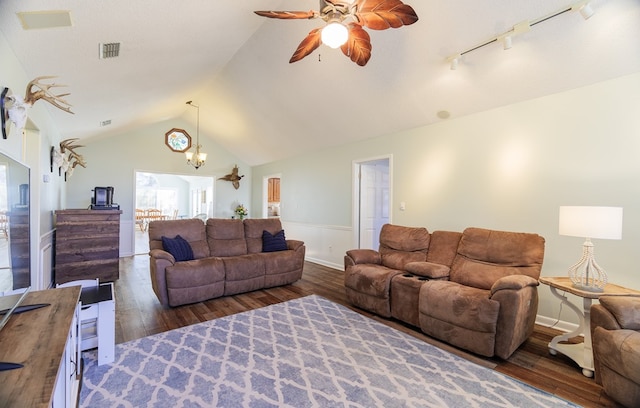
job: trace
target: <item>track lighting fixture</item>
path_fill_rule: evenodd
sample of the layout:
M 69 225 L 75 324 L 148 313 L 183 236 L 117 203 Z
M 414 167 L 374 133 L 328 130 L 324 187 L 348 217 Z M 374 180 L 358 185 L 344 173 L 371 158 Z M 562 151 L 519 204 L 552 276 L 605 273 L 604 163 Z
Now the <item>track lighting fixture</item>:
M 450 57 L 446 59 L 450 65 L 450 69 L 454 71 L 458 67 L 461 57 L 466 54 L 493 43 L 502 43 L 503 49 L 506 50 L 512 48 L 512 43 L 513 37 L 530 31 L 532 27 L 543 22 L 569 12 L 579 12 L 585 20 L 589 19 L 595 12 L 590 5 L 590 0 L 580 0 L 572 5 L 547 15 L 541 17 L 531 21 L 524 21 L 513 26 L 513 28 L 488 40 Z

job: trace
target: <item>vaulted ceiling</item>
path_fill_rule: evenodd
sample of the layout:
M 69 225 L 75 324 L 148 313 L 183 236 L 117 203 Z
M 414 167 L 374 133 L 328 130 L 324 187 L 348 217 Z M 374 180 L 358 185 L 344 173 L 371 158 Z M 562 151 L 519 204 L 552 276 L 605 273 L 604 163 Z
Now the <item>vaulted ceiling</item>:
M 397 29 L 369 31 L 373 47 L 371 60 L 363 68 L 353 63 L 339 51 L 322 46 L 306 58 L 291 65 L 288 61 L 300 42 L 311 30 L 324 24 L 321 20 L 274 20 L 257 16 L 253 10 L 318 10 L 318 0 L 253 0 L 231 1 L 193 0 L 111 0 L 91 1 L 69 0 L 1 0 L 0 5 L 0 30 L 31 79 L 42 75 L 57 75 L 56 81 L 66 84 L 74 116 L 48 106 L 64 138 L 107 137 L 164 120 L 183 118 L 195 126 L 196 114 L 185 102 L 191 100 L 200 106 L 200 135 L 206 152 L 206 138 L 211 138 L 252 166 L 331 146 L 392 133 L 578 87 L 640 71 L 640 2 L 636 0 L 590 0 L 594 15 L 585 21 L 577 11 L 570 11 L 533 25 L 529 31 L 512 37 L 512 48 L 505 51 L 498 41 L 464 54 L 456 70 L 451 70 L 448 58 L 495 38 L 523 22 L 537 22 L 576 3 L 569 0 L 484 0 L 407 0 L 420 18 L 415 24 Z M 72 26 L 24 30 L 16 12 L 69 10 Z M 99 43 L 121 42 L 119 58 L 99 59 Z

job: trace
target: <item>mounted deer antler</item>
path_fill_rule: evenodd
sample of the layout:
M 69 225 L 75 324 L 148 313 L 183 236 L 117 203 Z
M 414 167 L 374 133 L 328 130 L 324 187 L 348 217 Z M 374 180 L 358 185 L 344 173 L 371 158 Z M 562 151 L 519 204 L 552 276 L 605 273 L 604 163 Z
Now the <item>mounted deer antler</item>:
M 80 140 L 77 138 L 70 139 L 66 139 L 60 142 L 60 150 L 62 154 L 65 154 L 67 150 L 69 153 L 69 163 L 73 162 L 72 167 L 79 165 L 86 168 L 86 163 L 82 155 L 76 153 L 74 149 L 85 146 L 81 145 L 74 145 L 75 141 Z
M 67 85 L 59 85 L 54 83 L 50 84 L 43 84 L 38 81 L 45 79 L 57 78 L 55 76 L 40 76 L 29 82 L 26 89 L 26 94 L 24 99 L 24 103 L 32 106 L 37 100 L 43 99 L 58 108 L 69 113 L 74 114 L 70 109 L 71 105 L 62 98 L 71 94 L 67 93 L 56 95 L 49 91 L 51 89 L 49 88 L 65 86 Z M 39 88 L 39 90 L 33 91 L 34 86 Z
M 76 153 L 74 149 L 85 146 L 75 144 L 73 143 L 79 139 L 75 138 L 71 139 L 66 139 L 60 142 L 60 151 L 59 156 L 55 156 L 56 163 L 62 163 L 59 165 L 65 172 L 65 181 L 67 176 L 71 176 L 75 167 L 79 165 L 86 168 L 86 163 L 82 155 Z M 64 155 L 68 152 L 68 157 Z
M 23 129 L 26 123 L 27 115 L 27 110 L 36 102 L 41 99 L 66 112 L 74 114 L 70 109 L 71 105 L 63 98 L 71 93 L 60 94 L 56 95 L 49 90 L 54 87 L 67 86 L 65 85 L 59 85 L 54 83 L 50 84 L 45 84 L 38 82 L 41 80 L 55 78 L 55 76 L 40 76 L 29 82 L 26 88 L 26 93 L 24 99 L 15 94 L 6 98 L 14 103 L 9 109 L 9 117 L 18 129 Z M 40 88 L 34 91 L 34 87 Z

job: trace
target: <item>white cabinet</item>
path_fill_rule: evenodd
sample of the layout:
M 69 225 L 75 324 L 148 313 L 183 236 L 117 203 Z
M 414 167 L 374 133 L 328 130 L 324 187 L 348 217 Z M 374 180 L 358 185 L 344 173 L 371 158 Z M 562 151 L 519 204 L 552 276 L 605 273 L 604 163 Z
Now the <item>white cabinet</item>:
M 78 356 L 78 322 L 80 291 L 80 286 L 29 292 L 22 305 L 46 303 L 48 306 L 14 315 L 0 333 L 0 361 L 18 362 L 22 367 L 2 373 L 2 383 L 0 387 L 0 406 L 17 407 L 59 408 L 76 406 L 80 377 L 80 366 Z
M 80 345 L 78 341 L 80 304 L 79 303 L 75 310 L 65 349 L 57 377 L 51 408 L 65 408 L 76 407 L 76 403 L 79 390 L 79 383 L 81 379 L 81 356 Z

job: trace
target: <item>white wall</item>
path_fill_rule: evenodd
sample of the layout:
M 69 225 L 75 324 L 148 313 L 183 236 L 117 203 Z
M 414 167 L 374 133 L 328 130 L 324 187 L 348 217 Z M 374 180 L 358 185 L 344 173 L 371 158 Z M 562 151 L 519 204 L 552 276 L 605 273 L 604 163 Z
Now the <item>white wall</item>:
M 428 126 L 260 166 L 253 168 L 254 180 L 261 180 L 265 174 L 281 173 L 282 218 L 289 238 L 305 240 L 310 247 L 309 253 L 326 264 L 341 267 L 344 252 L 353 247 L 351 161 L 389 154 L 393 154 L 393 221 L 397 225 L 424 226 L 431 230 L 461 230 L 469 226 L 538 233 L 546 238 L 546 252 L 542 275 L 547 276 L 566 275 L 567 268 L 581 257 L 583 239 L 558 235 L 558 208 L 562 205 L 624 206 L 623 240 L 619 241 L 594 240 L 596 259 L 607 271 L 611 282 L 640 290 L 640 274 L 635 266 L 634 258 L 640 243 L 640 73 L 613 80 Z M 558 318 L 577 323 L 577 319 L 565 308 L 559 317 L 559 301 L 551 295 L 548 287 L 541 285 L 539 314 L 554 320 Z M 253 183 L 253 206 L 260 202 L 260 183 Z M 406 211 L 399 211 L 399 202 L 406 202 Z M 582 301 L 573 298 L 580 307 Z
M 86 208 L 90 206 L 93 188 L 97 186 L 114 186 L 114 202 L 119 204 L 122 211 L 121 226 L 120 255 L 125 256 L 134 254 L 133 233 L 134 228 L 135 184 L 135 171 L 204 176 L 211 176 L 215 178 L 214 217 L 230 218 L 237 203 L 242 203 L 248 206 L 253 217 L 253 210 L 249 205 L 251 170 L 247 165 L 201 133 L 200 137 L 203 151 L 208 153 L 207 164 L 197 170 L 186 163 L 185 154 L 171 151 L 164 143 L 165 132 L 175 127 L 185 129 L 190 132 L 191 126 L 179 119 L 175 119 L 154 124 L 138 130 L 104 138 L 83 140 L 84 147 L 76 150 L 86 159 L 87 168 L 77 167 L 67 182 L 66 208 Z M 236 191 L 230 182 L 216 179 L 230 173 L 235 164 L 239 165 L 240 173 L 245 175 L 240 184 L 240 188 Z M 255 211 L 261 211 L 259 205 Z
M 51 271 L 51 247 L 53 239 L 52 229 L 53 225 L 52 212 L 59 207 L 64 188 L 63 183 L 56 177 L 52 177 L 49 164 L 49 147 L 60 142 L 60 135 L 55 125 L 55 115 L 67 115 L 69 114 L 47 106 L 45 100 L 35 104 L 28 112 L 29 119 L 26 130 L 23 135 L 13 125 L 7 140 L 0 139 L 0 151 L 31 168 L 31 181 L 30 199 L 32 209 L 31 216 L 31 263 L 32 285 L 35 289 L 44 289 L 50 283 Z M 4 36 L 0 33 L 0 86 L 10 88 L 13 94 L 24 96 L 28 82 L 33 79 L 26 74 L 13 51 L 6 42 Z M 50 177 L 48 182 L 44 182 L 45 175 Z M 39 73 L 39 75 L 49 75 L 53 73 Z

